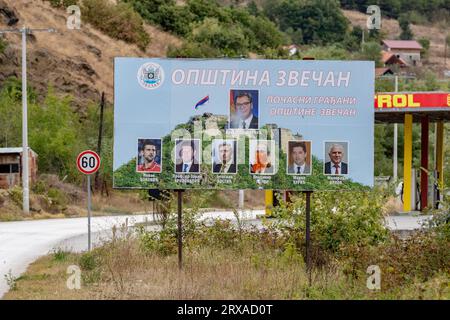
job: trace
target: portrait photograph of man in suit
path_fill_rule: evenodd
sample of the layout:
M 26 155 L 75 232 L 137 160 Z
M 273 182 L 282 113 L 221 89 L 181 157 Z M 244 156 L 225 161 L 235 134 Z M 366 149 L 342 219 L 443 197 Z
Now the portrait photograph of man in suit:
M 236 160 L 237 148 L 237 141 L 233 139 L 223 140 L 225 139 L 216 139 L 212 141 L 213 146 L 212 151 L 213 169 L 213 173 L 222 174 L 237 174 L 237 164 Z
M 185 139 L 181 140 L 176 139 L 175 156 L 176 160 L 175 173 L 200 173 L 200 155 L 201 157 L 200 140 L 198 139 Z
M 348 174 L 349 169 L 348 168 L 348 142 L 325 142 L 325 159 L 330 159 L 325 164 L 324 169 L 324 173 L 330 175 L 343 175 Z
M 303 141 L 295 140 L 288 142 L 288 169 L 287 173 L 297 175 L 307 175 L 311 174 L 311 141 Z
M 230 90 L 230 107 L 229 128 L 234 129 L 259 129 L 258 114 L 258 90 Z
M 275 141 L 271 140 L 250 140 L 250 173 L 255 174 L 268 174 L 270 175 L 275 173 L 275 159 L 273 150 L 275 150 Z

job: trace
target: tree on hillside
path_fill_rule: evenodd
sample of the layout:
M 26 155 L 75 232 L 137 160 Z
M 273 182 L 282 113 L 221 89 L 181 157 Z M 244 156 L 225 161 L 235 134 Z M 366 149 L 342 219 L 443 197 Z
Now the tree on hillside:
M 402 31 L 400 35 L 400 39 L 403 40 L 409 40 L 413 39 L 413 33 L 411 29 L 410 28 L 409 18 L 405 15 L 401 15 L 399 19 L 399 24 Z
M 381 57 L 382 59 L 381 50 L 381 46 L 376 42 L 367 42 L 362 45 L 362 50 L 360 56 L 361 59 L 365 60 L 374 61 L 376 67 L 382 67 Z
M 328 1 L 322 0 L 275 0 L 266 2 L 264 11 L 267 16 L 279 26 L 282 31 L 289 31 L 291 34 L 297 31 L 301 31 L 304 44 L 330 44 L 342 41 L 347 33 L 349 22 L 342 13 L 338 2 L 333 0 Z

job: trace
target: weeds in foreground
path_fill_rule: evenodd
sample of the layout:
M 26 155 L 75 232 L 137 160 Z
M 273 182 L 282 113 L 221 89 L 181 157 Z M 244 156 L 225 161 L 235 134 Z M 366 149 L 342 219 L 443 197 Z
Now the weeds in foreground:
M 332 196 L 318 197 L 312 231 L 312 256 L 313 266 L 310 286 L 305 268 L 301 203 L 295 202 L 291 205 L 282 207 L 278 218 L 266 221 L 264 228 L 247 227 L 243 224 L 230 221 L 216 221 L 211 225 L 200 222 L 195 218 L 197 213 L 193 210 L 184 219 L 190 219 L 183 230 L 184 251 L 183 269 L 179 271 L 177 260 L 177 231 L 170 217 L 163 229 L 156 232 L 154 226 L 136 228 L 135 232 L 123 230 L 120 237 L 116 231 L 113 238 L 91 252 L 76 256 L 76 260 L 82 271 L 83 289 L 78 292 L 76 298 L 105 299 L 339 299 L 450 299 L 450 256 L 447 222 L 441 219 L 427 229 L 405 240 L 389 235 L 382 225 L 381 198 L 373 194 L 366 197 L 362 195 L 349 195 L 345 199 L 347 207 L 338 206 Z M 381 270 L 381 290 L 369 290 L 366 286 L 368 276 L 366 270 L 369 265 L 378 265 Z M 21 283 L 21 295 L 26 295 L 26 289 Z M 10 296 L 18 296 L 18 292 L 11 292 Z
M 15 291 L 17 290 L 18 286 L 17 287 L 17 282 L 18 278 L 13 275 L 11 270 L 10 269 L 8 273 L 4 275 L 5 280 L 10 289 L 10 290 Z

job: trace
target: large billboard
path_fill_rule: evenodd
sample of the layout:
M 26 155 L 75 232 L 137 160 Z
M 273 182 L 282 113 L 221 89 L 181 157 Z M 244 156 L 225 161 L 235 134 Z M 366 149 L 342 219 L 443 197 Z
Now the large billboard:
M 346 190 L 373 187 L 374 75 L 374 62 L 358 61 L 242 60 L 115 58 L 114 91 L 114 153 L 113 176 L 115 188 L 206 189 L 261 189 L 314 190 Z

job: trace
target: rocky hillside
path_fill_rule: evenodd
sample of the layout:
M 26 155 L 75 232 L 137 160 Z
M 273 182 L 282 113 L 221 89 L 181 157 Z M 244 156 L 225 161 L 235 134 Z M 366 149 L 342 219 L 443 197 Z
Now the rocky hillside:
M 37 89 L 39 93 L 44 93 L 48 85 L 53 86 L 58 94 L 71 94 L 75 99 L 74 104 L 78 107 L 84 107 L 89 101 L 98 100 L 102 91 L 106 93 L 107 100 L 111 102 L 113 98 L 113 58 L 120 56 L 133 56 L 160 57 L 164 56 L 169 45 L 179 45 L 181 40 L 150 25 L 144 25 L 145 29 L 152 39 L 145 52 L 134 45 L 110 38 L 89 25 L 82 22 L 80 30 L 69 30 L 66 26 L 66 20 L 68 15 L 65 11 L 51 7 L 48 2 L 40 0 L 0 0 L 0 29 L 13 28 L 19 28 L 25 25 L 31 28 L 56 28 L 58 33 L 38 33 L 31 35 L 28 44 L 28 76 L 29 84 Z M 5 38 L 8 45 L 4 53 L 0 55 L 0 85 L 9 76 L 21 76 L 20 34 L 7 34 Z
M 37 33 L 29 36 L 28 47 L 28 68 L 29 84 L 38 90 L 39 96 L 43 97 L 48 85 L 53 86 L 58 94 L 71 94 L 75 98 L 74 105 L 79 108 L 85 106 L 90 100 L 98 101 L 102 90 L 106 93 L 107 100 L 111 102 L 113 98 L 113 58 L 119 56 L 132 56 L 161 57 L 165 56 L 169 45 L 181 46 L 182 40 L 151 25 L 145 24 L 144 28 L 151 37 L 151 42 L 144 52 L 135 45 L 111 38 L 90 25 L 82 21 L 81 30 L 69 30 L 66 26 L 67 13 L 63 10 L 52 7 L 48 1 L 36 0 L 0 0 L 0 29 L 11 28 L 18 28 L 24 26 L 35 28 L 55 28 L 59 32 L 50 34 L 46 33 Z M 444 32 L 437 27 L 430 27 L 411 25 L 416 38 L 427 37 L 431 42 L 429 55 L 424 64 L 432 69 L 441 77 L 444 69 L 450 69 L 450 59 L 447 59 L 447 67 L 443 66 L 444 42 Z M 9 77 L 13 76 L 20 77 L 21 72 L 20 47 L 20 34 L 8 34 L 4 36 L 9 45 L 0 56 L 0 84 Z M 383 19 L 383 30 L 389 37 L 396 38 L 400 32 L 397 20 Z M 344 11 L 345 15 L 353 25 L 365 26 L 367 15 L 354 11 Z

